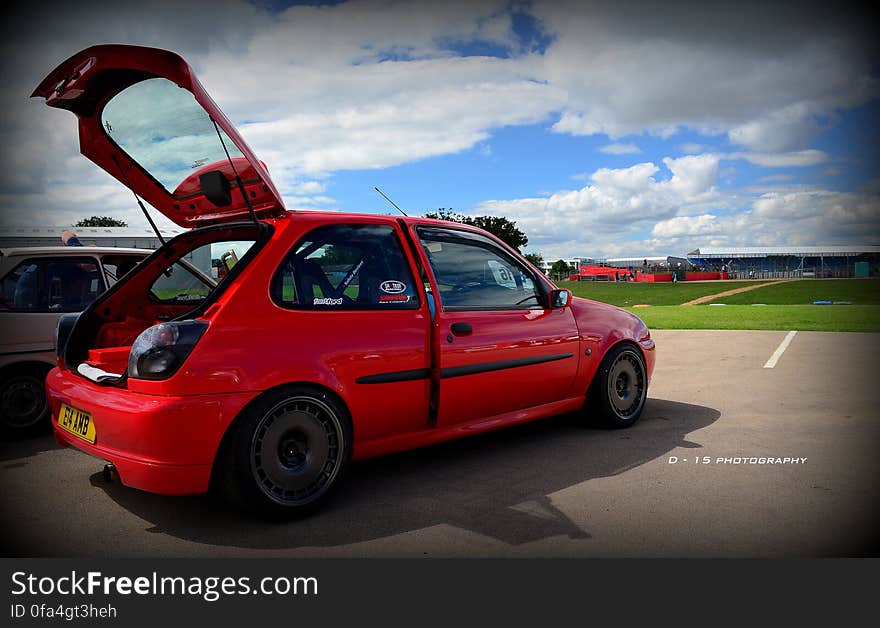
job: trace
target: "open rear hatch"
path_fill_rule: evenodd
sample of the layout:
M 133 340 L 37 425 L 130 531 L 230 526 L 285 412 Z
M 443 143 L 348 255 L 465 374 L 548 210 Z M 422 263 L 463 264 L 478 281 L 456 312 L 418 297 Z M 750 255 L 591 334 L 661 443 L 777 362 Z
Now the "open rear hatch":
M 175 53 L 159 49 L 126 45 L 97 45 L 81 51 L 62 63 L 41 82 L 31 95 L 44 97 L 47 105 L 71 111 L 79 118 L 80 152 L 180 226 L 193 227 L 258 217 L 279 217 L 286 211 L 266 169 L 198 81 L 187 62 Z

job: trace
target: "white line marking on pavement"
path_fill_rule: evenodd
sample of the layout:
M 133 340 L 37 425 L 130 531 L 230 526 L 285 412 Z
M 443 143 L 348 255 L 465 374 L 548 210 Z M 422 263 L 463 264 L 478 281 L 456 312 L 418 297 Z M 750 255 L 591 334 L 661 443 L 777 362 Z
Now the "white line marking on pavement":
M 778 347 L 765 364 L 763 368 L 774 368 L 778 361 L 793 339 L 797 332 L 798 331 L 789 331 Z

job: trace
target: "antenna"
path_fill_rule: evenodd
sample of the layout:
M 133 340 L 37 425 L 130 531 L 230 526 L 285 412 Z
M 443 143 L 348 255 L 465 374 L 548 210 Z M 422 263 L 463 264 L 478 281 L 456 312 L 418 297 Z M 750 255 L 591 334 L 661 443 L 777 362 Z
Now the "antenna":
M 377 187 L 373 188 L 384 198 L 396 209 L 402 214 L 406 217 L 409 217 L 405 212 Z

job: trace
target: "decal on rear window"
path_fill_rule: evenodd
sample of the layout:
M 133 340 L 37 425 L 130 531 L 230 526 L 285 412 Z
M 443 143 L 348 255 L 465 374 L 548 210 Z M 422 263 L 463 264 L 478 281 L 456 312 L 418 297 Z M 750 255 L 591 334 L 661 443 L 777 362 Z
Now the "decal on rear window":
M 406 284 L 400 281 L 396 280 L 386 280 L 380 284 L 380 291 L 390 294 L 398 294 L 402 293 L 406 291 Z
M 273 300 L 282 307 L 300 309 L 323 309 L 330 305 L 334 310 L 405 309 L 419 309 L 420 303 L 410 269 L 394 227 L 388 225 L 366 224 L 335 224 L 317 228 L 310 232 L 290 251 L 273 277 L 271 292 Z

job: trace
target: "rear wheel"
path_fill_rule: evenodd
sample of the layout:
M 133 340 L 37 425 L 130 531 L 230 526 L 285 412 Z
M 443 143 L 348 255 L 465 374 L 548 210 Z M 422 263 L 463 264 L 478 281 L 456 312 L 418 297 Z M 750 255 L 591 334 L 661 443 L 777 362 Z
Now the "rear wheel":
M 635 424 L 642 414 L 647 396 L 647 377 L 644 359 L 638 349 L 628 344 L 613 347 L 603 360 L 588 393 L 588 404 L 590 409 L 595 411 L 603 425 L 614 428 L 624 428 Z
M 50 425 L 50 410 L 46 396 L 44 380 L 48 370 L 37 367 L 25 367 L 23 368 L 4 372 L 0 381 L 0 426 L 5 436 L 20 436 L 47 431 Z
M 326 392 L 309 387 L 290 386 L 270 392 L 246 410 L 237 427 L 227 451 L 227 490 L 235 500 L 248 509 L 270 514 L 299 515 L 310 511 L 329 496 L 341 480 L 350 458 L 352 436 L 349 416 L 343 405 Z

